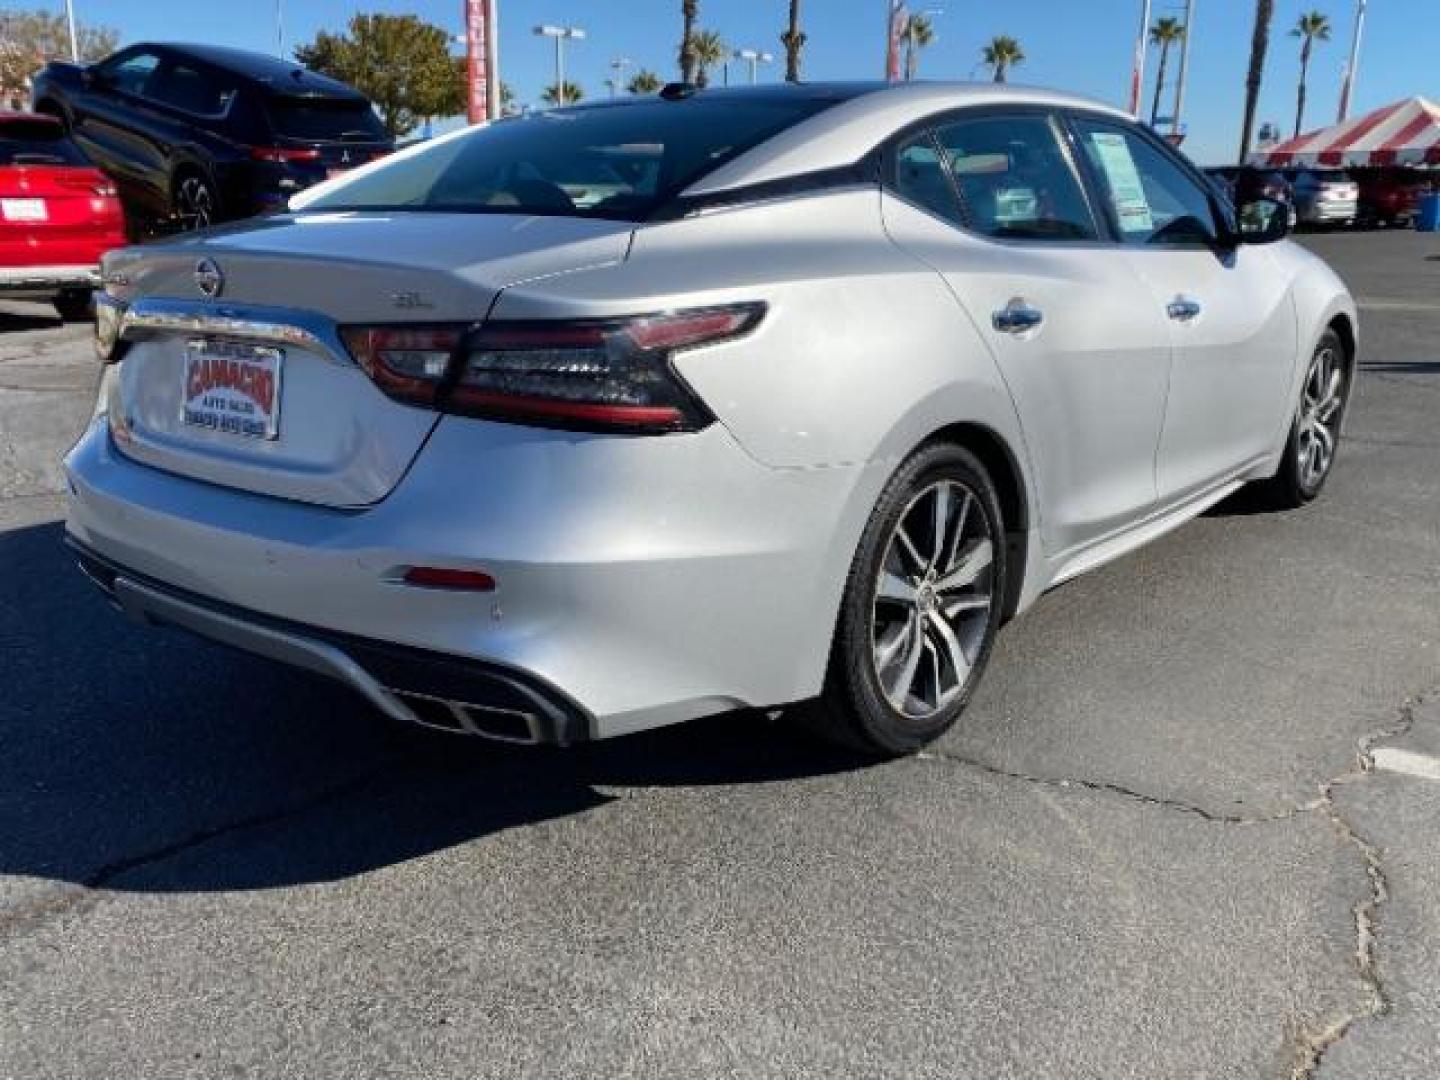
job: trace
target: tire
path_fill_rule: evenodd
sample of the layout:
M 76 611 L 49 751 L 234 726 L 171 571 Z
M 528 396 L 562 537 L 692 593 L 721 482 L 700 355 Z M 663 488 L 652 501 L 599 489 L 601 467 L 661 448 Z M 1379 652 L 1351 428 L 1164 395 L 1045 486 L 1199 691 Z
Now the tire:
M 182 231 L 192 231 L 207 228 L 219 221 L 220 206 L 217 192 L 207 177 L 192 168 L 180 173 L 175 180 L 171 201 L 172 216 Z
M 87 290 L 68 290 L 57 295 L 53 301 L 53 305 L 63 322 L 81 322 L 90 321 L 93 317 L 93 304 L 91 292 Z
M 798 719 L 814 733 L 845 748 L 870 756 L 893 756 L 917 751 L 949 729 L 964 711 L 989 657 L 1001 620 L 1007 568 L 1003 521 L 994 485 L 980 461 L 963 447 L 938 442 L 921 448 L 905 461 L 886 485 L 867 524 L 846 581 L 823 694 L 800 710 Z
M 1320 339 L 1309 362 L 1279 470 L 1262 488 L 1266 502 L 1278 509 L 1294 509 L 1310 503 L 1320 494 L 1332 470 L 1338 453 L 1341 429 L 1353 378 L 1353 365 L 1338 334 L 1332 329 L 1327 329 Z

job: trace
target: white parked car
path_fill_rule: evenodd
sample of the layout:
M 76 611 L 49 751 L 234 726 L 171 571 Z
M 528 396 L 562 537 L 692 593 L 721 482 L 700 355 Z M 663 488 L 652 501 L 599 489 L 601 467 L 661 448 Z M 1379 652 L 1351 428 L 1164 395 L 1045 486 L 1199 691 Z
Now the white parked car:
M 1339 279 L 1316 257 L 1285 241 L 1286 213 L 1273 201 L 1231 209 L 1181 155 L 1115 109 L 1070 96 L 991 85 L 789 86 L 691 92 L 544 112 L 431 142 L 312 192 L 293 212 L 109 255 L 97 331 L 105 371 L 96 419 L 69 457 L 69 537 L 89 575 L 132 617 L 191 631 L 340 679 L 394 718 L 518 741 L 577 742 L 741 707 L 792 705 L 826 734 L 872 753 L 905 753 L 939 736 L 963 713 L 1001 625 L 1054 584 L 1120 556 L 1255 481 L 1286 507 L 1315 497 L 1334 462 L 1356 357 L 1357 310 Z M 608 161 L 605 184 L 572 195 L 578 162 Z

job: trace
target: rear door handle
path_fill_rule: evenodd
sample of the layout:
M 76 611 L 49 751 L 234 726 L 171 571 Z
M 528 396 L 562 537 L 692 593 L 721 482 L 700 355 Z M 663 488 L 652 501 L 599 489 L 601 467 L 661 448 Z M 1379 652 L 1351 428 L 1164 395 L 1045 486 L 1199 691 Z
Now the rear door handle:
M 1181 322 L 1187 322 L 1192 321 L 1202 313 L 1202 307 L 1198 302 L 1183 296 L 1178 296 L 1167 305 L 1167 313 L 1170 319 Z
M 1017 297 L 1013 299 L 1003 308 L 992 313 L 992 324 L 997 331 L 1013 334 L 1020 334 L 1038 327 L 1044 322 L 1043 312 L 1031 306 L 1022 298 Z

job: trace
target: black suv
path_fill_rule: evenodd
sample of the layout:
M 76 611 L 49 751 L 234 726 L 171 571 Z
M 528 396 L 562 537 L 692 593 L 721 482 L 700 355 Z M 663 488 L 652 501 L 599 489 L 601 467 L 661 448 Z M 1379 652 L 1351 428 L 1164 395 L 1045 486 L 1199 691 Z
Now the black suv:
M 336 172 L 388 153 L 394 146 L 367 99 L 351 87 L 275 57 L 215 46 L 141 43 L 91 65 L 51 62 L 33 79 L 33 109 L 59 117 L 93 163 L 112 176 L 128 209 L 143 220 L 176 222 L 186 230 L 283 208 L 290 195 Z

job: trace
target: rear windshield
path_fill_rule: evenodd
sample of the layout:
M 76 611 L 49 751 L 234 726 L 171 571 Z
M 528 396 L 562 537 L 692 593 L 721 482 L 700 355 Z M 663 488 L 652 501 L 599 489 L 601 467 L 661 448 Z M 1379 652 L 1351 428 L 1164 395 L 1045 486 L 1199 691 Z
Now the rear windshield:
M 82 166 L 89 163 L 75 144 L 70 141 L 58 124 L 41 121 L 8 121 L 0 125 L 0 165 L 47 165 Z
M 649 101 L 622 105 L 549 111 L 505 120 L 437 144 L 355 178 L 307 204 L 306 209 L 405 209 L 443 211 L 511 213 L 641 220 L 674 195 L 726 161 L 826 107 L 830 102 L 799 97 L 780 101 Z
M 389 142 L 384 126 L 368 103 L 333 99 L 297 98 L 271 98 L 266 106 L 272 129 L 277 136 L 309 141 L 365 142 Z

